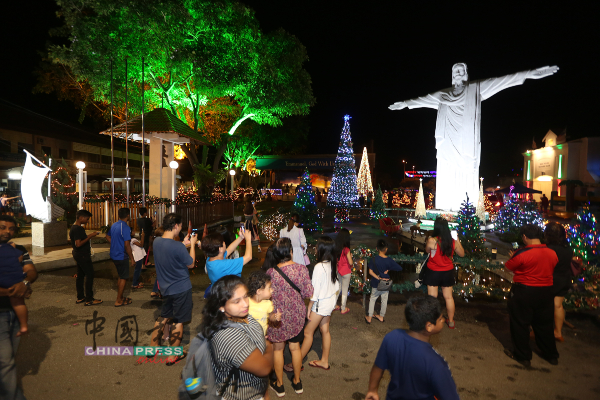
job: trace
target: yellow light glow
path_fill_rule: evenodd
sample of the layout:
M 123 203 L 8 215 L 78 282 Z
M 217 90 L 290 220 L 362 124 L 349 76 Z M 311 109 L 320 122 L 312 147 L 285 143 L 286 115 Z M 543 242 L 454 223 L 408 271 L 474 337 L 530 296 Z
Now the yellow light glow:
M 174 158 L 178 160 L 182 160 L 187 157 L 186 156 L 185 153 L 181 147 L 181 146 L 176 144 L 175 146 L 174 144 Z
M 547 175 L 543 175 L 541 176 L 540 176 L 535 180 L 540 181 L 552 181 L 552 176 Z

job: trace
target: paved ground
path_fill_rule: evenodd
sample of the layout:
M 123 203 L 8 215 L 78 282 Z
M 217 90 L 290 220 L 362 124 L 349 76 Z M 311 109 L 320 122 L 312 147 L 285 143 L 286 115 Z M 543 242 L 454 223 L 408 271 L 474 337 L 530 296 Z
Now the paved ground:
M 181 366 L 166 367 L 162 364 L 136 364 L 137 356 L 84 356 L 84 346 L 91 346 L 94 338 L 86 332 L 86 321 L 92 320 L 94 311 L 105 320 L 102 331 L 96 337 L 97 346 L 115 346 L 115 335 L 118 322 L 123 317 L 135 315 L 138 326 L 138 345 L 149 345 L 148 330 L 152 328 L 162 302 L 149 298 L 150 288 L 131 292 L 133 304 L 122 308 L 114 308 L 116 273 L 110 262 L 96 263 L 97 277 L 95 283 L 96 297 L 105 300 L 103 305 L 93 308 L 75 304 L 75 268 L 42 273 L 34 286 L 34 294 L 29 302 L 31 332 L 22 339 L 17 358 L 19 374 L 28 399 L 104 399 L 116 396 L 132 399 L 175 399 Z M 449 363 L 462 399 L 595 399 L 600 391 L 600 329 L 592 318 L 569 314 L 568 319 L 578 328 L 574 330 L 566 328 L 564 334 L 566 341 L 558 344 L 561 360 L 558 366 L 552 366 L 534 354 L 531 369 L 526 370 L 506 357 L 501 350 L 509 343 L 508 318 L 505 303 L 470 303 L 458 302 L 456 315 L 457 329 L 453 331 L 445 329 L 431 341 L 436 349 Z M 408 328 L 402 313 L 407 296 L 392 293 L 385 324 L 374 320 L 371 326 L 365 324 L 362 315 L 362 296 L 351 295 L 349 306 L 352 311 L 346 315 L 334 314 L 331 324 L 333 343 L 330 359 L 332 368 L 329 372 L 306 367 L 302 375 L 306 399 L 363 399 L 367 389 L 369 372 L 382 339 L 391 329 Z M 192 274 L 194 310 L 193 321 L 185 330 L 184 344 L 189 344 L 190 334 L 196 334 L 201 320 L 202 294 L 209 281 L 204 273 L 197 270 Z M 368 240 L 371 247 L 380 234 L 365 221 L 353 224 L 358 244 Z M 321 344 L 319 334 L 308 358 L 312 359 L 320 353 Z M 244 270 L 244 276 L 263 263 L 259 258 Z M 148 287 L 152 279 L 152 269 L 142 275 Z M 287 397 L 296 397 L 286 379 Z M 384 396 L 388 376 L 380 387 L 380 395 Z

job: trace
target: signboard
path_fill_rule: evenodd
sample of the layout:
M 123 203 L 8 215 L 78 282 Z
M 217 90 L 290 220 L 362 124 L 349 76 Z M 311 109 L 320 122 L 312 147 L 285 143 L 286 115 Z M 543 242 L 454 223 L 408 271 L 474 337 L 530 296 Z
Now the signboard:
M 320 169 L 325 170 L 333 170 L 335 165 L 336 155 L 326 156 L 318 156 L 312 157 L 308 155 L 303 157 L 284 157 L 270 156 L 256 157 L 256 168 L 260 170 L 303 170 L 307 168 L 311 171 Z M 359 168 L 362 154 L 355 154 L 355 164 L 357 169 Z M 372 167 L 374 164 L 374 155 L 373 159 L 369 158 L 369 162 Z
M 416 171 L 406 171 L 405 173 L 406 177 L 411 178 L 436 178 L 436 171 L 420 171 L 414 170 Z
M 552 175 L 554 167 L 554 157 L 543 157 L 545 158 L 536 159 L 534 164 L 535 170 L 535 176 L 536 178 L 542 175 Z

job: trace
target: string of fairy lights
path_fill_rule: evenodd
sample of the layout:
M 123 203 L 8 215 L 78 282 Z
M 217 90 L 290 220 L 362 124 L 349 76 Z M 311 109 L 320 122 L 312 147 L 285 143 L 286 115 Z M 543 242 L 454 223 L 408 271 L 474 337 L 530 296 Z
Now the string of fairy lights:
M 360 166 L 358 175 L 357 180 L 358 193 L 366 197 L 369 193 L 373 193 L 373 188 L 371 178 L 370 168 L 369 163 L 367 151 L 366 146 L 363 150 L 363 153 Z

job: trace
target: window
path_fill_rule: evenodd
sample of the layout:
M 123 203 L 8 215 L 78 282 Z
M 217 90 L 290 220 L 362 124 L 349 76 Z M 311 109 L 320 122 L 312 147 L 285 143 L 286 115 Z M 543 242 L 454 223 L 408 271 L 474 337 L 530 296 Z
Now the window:
M 9 153 L 11 152 L 11 143 L 9 140 L 1 139 L 0 140 L 0 152 L 4 152 Z
M 21 153 L 24 149 L 28 151 L 29 153 L 34 154 L 35 154 L 34 146 L 32 144 L 24 143 L 19 142 L 18 145 L 19 153 Z
M 51 156 L 52 154 L 51 147 L 49 146 L 41 146 L 42 152 L 43 154 L 47 156 Z
M 59 149 L 59 158 L 65 159 L 69 159 L 68 152 L 68 150 L 66 149 Z

